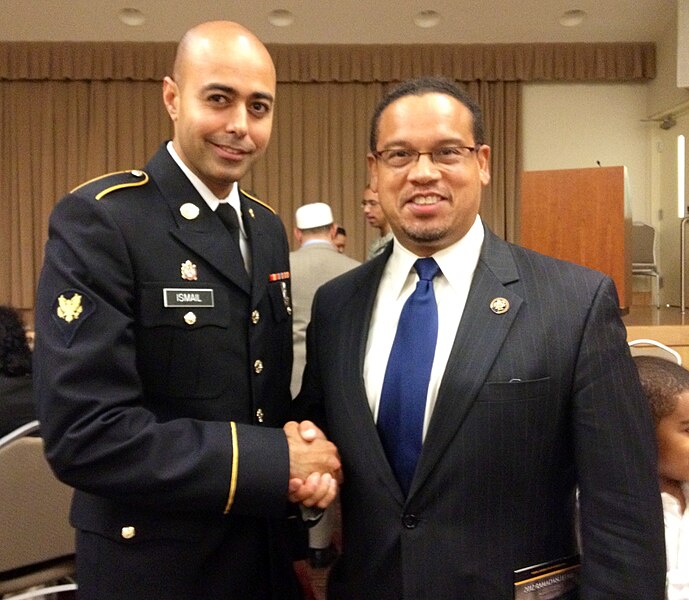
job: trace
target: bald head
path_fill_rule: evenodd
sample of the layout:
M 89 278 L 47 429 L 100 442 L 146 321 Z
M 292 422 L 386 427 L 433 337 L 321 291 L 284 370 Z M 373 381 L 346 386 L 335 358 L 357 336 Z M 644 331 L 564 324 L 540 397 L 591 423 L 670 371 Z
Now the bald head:
M 183 37 L 178 47 L 172 77 L 165 77 L 163 84 L 163 100 L 174 125 L 173 146 L 179 157 L 220 200 L 227 197 L 232 187 L 264 152 L 271 134 L 276 86 L 275 68 L 267 49 L 255 35 L 237 23 L 225 21 L 214 21 L 201 24 L 189 30 Z
M 265 62 L 271 68 L 274 78 L 275 74 L 272 58 L 263 44 L 253 33 L 238 23 L 229 21 L 210 21 L 198 25 L 188 30 L 183 36 L 178 45 L 173 68 L 173 77 L 179 84 L 187 67 L 197 61 L 201 60 L 216 59 L 220 56 L 237 52 Z

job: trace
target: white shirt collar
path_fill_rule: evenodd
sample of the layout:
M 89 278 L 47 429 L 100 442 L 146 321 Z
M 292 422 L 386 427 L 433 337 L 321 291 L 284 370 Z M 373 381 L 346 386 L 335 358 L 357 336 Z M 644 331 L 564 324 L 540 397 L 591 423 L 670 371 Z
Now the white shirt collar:
M 173 159 L 184 173 L 201 196 L 211 209 L 215 211 L 219 203 L 227 201 L 238 213 L 241 217 L 241 207 L 239 197 L 237 182 L 234 182 L 229 194 L 226 198 L 217 198 L 213 193 L 197 175 L 191 171 L 187 165 L 181 159 L 174 148 L 172 141 L 169 141 L 166 146 L 167 149 Z M 240 226 L 243 231 L 243 226 L 241 218 L 239 218 Z
M 484 237 L 484 231 L 480 217 L 477 215 L 474 223 L 468 232 L 460 240 L 448 247 L 432 255 L 451 287 L 457 290 L 463 289 L 460 283 L 472 278 L 478 262 Z M 405 248 L 397 239 L 393 237 L 394 243 L 393 251 L 386 266 L 384 277 L 390 278 L 390 289 L 395 290 L 395 297 L 399 297 L 408 282 L 412 282 L 416 279 L 413 267 L 416 260 L 420 258 Z

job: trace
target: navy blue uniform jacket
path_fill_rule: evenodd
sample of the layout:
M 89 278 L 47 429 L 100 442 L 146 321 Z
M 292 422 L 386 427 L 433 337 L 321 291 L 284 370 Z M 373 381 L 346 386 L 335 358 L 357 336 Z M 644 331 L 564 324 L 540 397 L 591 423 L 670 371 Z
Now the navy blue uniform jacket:
M 190 545 L 220 527 L 228 528 L 235 572 L 247 580 L 268 580 L 286 564 L 280 525 L 287 512 L 288 448 L 282 427 L 290 401 L 289 388 L 292 358 L 288 250 L 283 224 L 270 208 L 241 192 L 240 197 L 253 263 L 250 285 L 241 259 L 220 219 L 211 211 L 163 146 L 143 170 L 114 174 L 83 185 L 61 200 L 52 213 L 36 310 L 35 385 L 41 429 L 49 461 L 60 478 L 76 489 L 71 516 L 74 527 L 129 544 L 165 539 Z M 264 544 L 271 547 L 271 560 L 257 567 Z M 285 589 L 277 576 L 272 589 Z

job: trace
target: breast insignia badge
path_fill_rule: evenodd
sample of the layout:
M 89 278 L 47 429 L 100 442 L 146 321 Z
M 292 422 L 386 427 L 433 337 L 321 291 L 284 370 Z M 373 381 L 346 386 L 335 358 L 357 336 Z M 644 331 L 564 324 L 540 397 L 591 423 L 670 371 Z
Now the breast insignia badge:
M 189 260 L 187 260 L 181 264 L 181 279 L 189 281 L 196 281 L 198 278 L 196 265 Z

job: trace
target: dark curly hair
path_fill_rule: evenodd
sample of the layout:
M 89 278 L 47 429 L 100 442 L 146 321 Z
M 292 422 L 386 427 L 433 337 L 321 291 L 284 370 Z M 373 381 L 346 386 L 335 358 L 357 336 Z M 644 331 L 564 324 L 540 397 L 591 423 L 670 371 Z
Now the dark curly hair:
M 644 392 L 649 402 L 656 426 L 661 419 L 671 414 L 676 408 L 679 394 L 689 391 L 689 371 L 673 362 L 654 356 L 635 356 L 634 361 L 638 370 L 641 384 Z
M 32 370 L 31 352 L 21 316 L 15 309 L 7 306 L 0 306 L 0 374 L 11 377 L 30 374 Z

